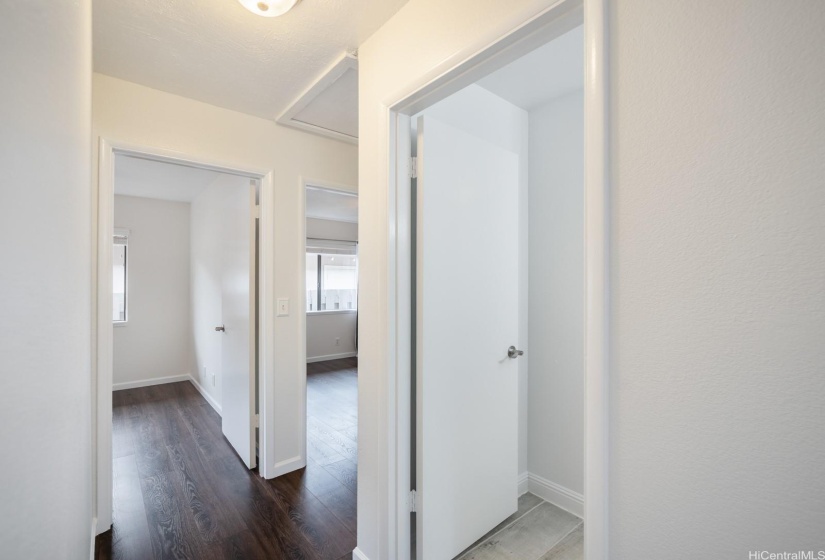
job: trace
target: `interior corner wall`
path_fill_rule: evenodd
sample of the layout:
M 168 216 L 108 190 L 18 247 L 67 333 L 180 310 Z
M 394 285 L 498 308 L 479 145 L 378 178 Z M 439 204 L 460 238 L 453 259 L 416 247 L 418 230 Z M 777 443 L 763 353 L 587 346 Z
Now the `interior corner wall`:
M 301 199 L 304 195 L 303 176 L 332 184 L 358 185 L 357 146 L 279 125 L 274 122 L 225 109 L 99 74 L 93 75 L 92 137 L 96 148 L 100 137 L 139 146 L 169 150 L 191 157 L 232 166 L 239 169 L 272 170 L 274 187 L 273 214 L 274 289 L 277 298 L 289 298 L 294 304 L 302 300 L 304 287 L 301 282 L 305 258 L 303 251 Z M 275 414 L 268 435 L 267 449 L 273 449 L 278 462 L 302 457 L 305 418 L 303 402 L 305 374 L 303 351 L 304 328 L 298 313 L 293 312 L 288 316 L 277 318 L 271 335 L 274 346 L 272 377 L 267 387 Z M 95 171 L 93 186 L 96 200 L 97 176 Z M 92 169 L 97 170 L 97 156 L 95 152 Z
M 127 256 L 127 323 L 113 328 L 113 389 L 145 381 L 149 382 L 166 377 L 176 377 L 190 373 L 191 354 L 190 325 L 190 203 L 129 196 L 115 195 L 114 200 L 114 228 L 129 229 Z
M 334 312 L 332 313 L 307 313 L 306 322 L 306 358 L 308 362 L 313 362 L 352 356 L 357 353 L 357 312 Z M 354 223 L 314 218 L 306 218 L 306 238 L 324 239 L 346 241 L 357 241 L 358 225 Z
M 584 458 L 584 140 L 583 90 L 553 100 L 529 112 L 529 314 L 528 345 L 530 353 L 529 376 L 528 469 L 530 473 L 578 494 L 583 494 Z
M 92 533 L 91 372 L 91 266 L 90 159 L 91 4 L 90 0 L 50 3 L 15 1 L 0 3 L 0 145 L 0 168 L 3 174 L 0 205 L 0 367 L 3 389 L 0 393 L 0 477 L 4 481 L 0 507 L 0 558 L 89 559 Z

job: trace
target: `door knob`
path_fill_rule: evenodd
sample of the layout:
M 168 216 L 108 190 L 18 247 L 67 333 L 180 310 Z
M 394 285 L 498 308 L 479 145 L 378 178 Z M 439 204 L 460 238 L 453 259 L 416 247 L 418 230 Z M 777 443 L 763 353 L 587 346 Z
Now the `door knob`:
M 524 351 L 516 349 L 516 347 L 511 345 L 508 349 L 508 353 L 507 354 L 509 358 L 514 359 L 524 354 Z
M 218 327 L 215 327 L 215 331 L 221 332 L 225 332 L 225 328 L 224 325 L 222 325 Z

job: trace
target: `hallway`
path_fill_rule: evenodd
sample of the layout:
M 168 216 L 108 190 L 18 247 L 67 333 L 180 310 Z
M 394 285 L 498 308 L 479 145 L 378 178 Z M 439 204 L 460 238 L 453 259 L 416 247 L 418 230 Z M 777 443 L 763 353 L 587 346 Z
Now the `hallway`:
M 114 521 L 112 530 L 98 536 L 96 559 L 160 559 L 171 558 L 216 559 L 296 558 L 337 560 L 350 557 L 355 544 L 355 422 L 357 390 L 354 359 L 316 365 L 310 364 L 308 377 L 309 425 L 308 465 L 305 469 L 268 481 L 245 468 L 221 433 L 220 417 L 188 381 L 120 391 L 113 393 Z

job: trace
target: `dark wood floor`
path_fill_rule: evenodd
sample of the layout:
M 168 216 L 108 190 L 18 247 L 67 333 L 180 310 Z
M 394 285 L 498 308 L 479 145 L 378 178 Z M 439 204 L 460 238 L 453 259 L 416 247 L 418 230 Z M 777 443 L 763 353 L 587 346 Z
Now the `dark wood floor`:
M 246 468 L 221 433 L 221 419 L 189 382 L 183 382 L 114 392 L 113 400 L 114 521 L 112 530 L 97 537 L 97 560 L 111 559 L 280 559 L 349 559 L 356 542 L 356 433 L 357 396 L 356 363 L 355 358 L 308 365 L 308 464 L 305 469 L 268 481 Z

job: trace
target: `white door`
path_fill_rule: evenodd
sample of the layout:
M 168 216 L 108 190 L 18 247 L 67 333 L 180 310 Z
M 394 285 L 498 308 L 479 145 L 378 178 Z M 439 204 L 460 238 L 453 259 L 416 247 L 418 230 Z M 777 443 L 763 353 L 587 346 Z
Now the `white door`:
M 418 497 L 417 520 L 417 557 L 428 560 L 450 560 L 517 509 L 518 373 L 516 359 L 508 358 L 508 347 L 518 342 L 518 155 L 434 119 L 425 116 L 418 119 L 417 278 L 417 319 L 416 342 L 417 415 L 416 472 Z
M 254 414 L 255 416 L 255 340 L 256 336 L 255 289 L 256 282 L 255 259 L 256 246 L 255 231 L 255 187 L 250 185 L 248 193 L 240 190 L 225 197 L 222 219 L 222 251 L 223 267 L 222 290 L 222 314 L 224 330 L 222 334 L 222 429 L 225 436 L 249 468 L 256 467 Z

